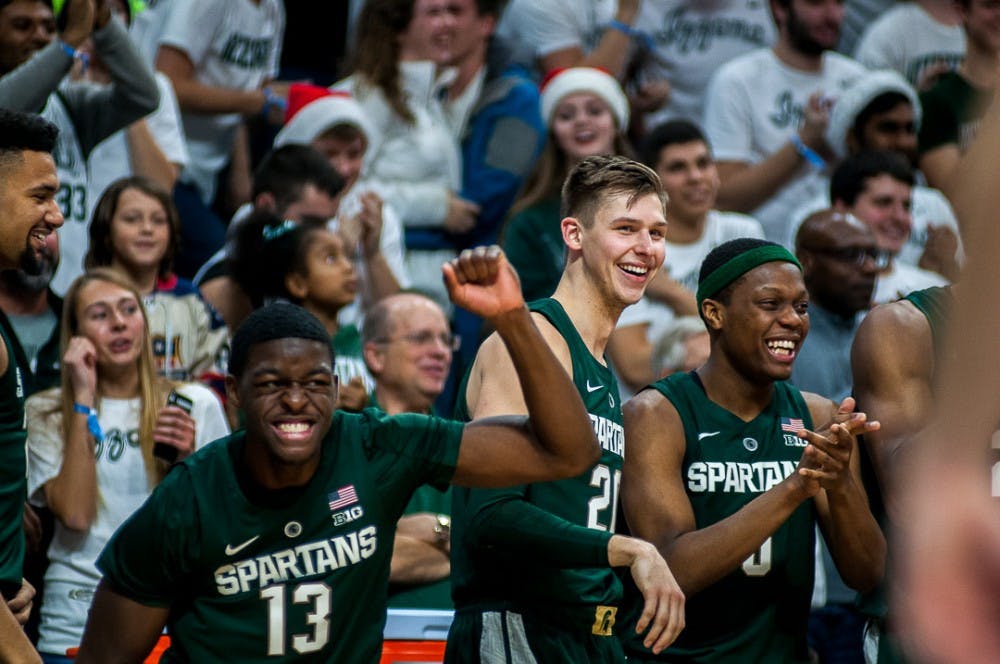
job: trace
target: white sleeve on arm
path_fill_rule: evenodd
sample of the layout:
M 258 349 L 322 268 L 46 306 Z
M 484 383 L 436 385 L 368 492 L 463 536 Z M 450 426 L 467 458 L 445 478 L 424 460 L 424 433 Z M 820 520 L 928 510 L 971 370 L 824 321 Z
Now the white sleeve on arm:
M 60 407 L 56 398 L 48 392 L 29 397 L 25 405 L 28 431 L 27 440 L 27 490 L 29 501 L 35 505 L 46 505 L 43 486 L 59 473 L 63 459 L 62 420 L 61 413 L 51 411 Z
M 729 68 L 723 68 L 716 73 L 711 80 L 706 95 L 703 128 L 711 146 L 716 161 L 733 161 L 753 163 L 754 157 L 752 150 L 752 132 L 753 128 L 750 116 L 749 100 L 744 93 L 743 81 L 735 79 Z
M 169 11 L 159 37 L 159 45 L 171 46 L 185 53 L 196 67 L 206 57 L 213 43 L 213 36 L 218 29 L 225 15 L 223 2 L 199 0 L 170 0 Z
M 536 57 L 542 57 L 563 49 L 578 47 L 585 50 L 585 31 L 584 18 L 580 12 L 573 12 L 573 3 L 566 0 L 531 0 L 530 2 L 518 3 L 517 10 L 520 15 L 514 16 L 516 32 L 523 41 L 532 45 Z
M 189 160 L 189 155 L 181 121 L 178 103 L 170 81 L 162 72 L 156 71 L 155 76 L 160 93 L 160 104 L 157 110 L 146 118 L 147 125 L 157 145 L 164 154 L 168 161 L 181 167 L 186 166 Z

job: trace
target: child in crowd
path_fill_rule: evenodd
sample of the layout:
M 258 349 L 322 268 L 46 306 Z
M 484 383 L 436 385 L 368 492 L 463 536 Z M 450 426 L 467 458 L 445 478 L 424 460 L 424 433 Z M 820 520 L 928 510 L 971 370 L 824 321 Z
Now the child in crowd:
M 358 286 L 358 278 L 340 235 L 330 231 L 322 220 L 307 217 L 301 221 L 282 220 L 270 213 L 257 211 L 237 230 L 235 254 L 231 257 L 230 272 L 249 297 L 255 309 L 271 299 L 283 299 L 300 305 L 319 319 L 330 335 L 335 357 L 335 372 L 340 383 L 338 408 L 357 411 L 365 407 L 374 383 L 364 364 L 360 332 L 354 324 L 341 325 L 338 321 L 339 312 L 354 301 Z M 266 262 L 268 269 L 260 269 Z
M 344 239 L 348 252 L 354 256 L 362 288 L 360 300 L 340 313 L 340 321 L 359 323 L 366 309 L 382 298 L 410 285 L 404 265 L 403 234 L 400 218 L 392 206 L 386 203 L 378 183 L 369 178 L 362 178 L 364 167 L 372 156 L 370 136 L 376 131 L 355 98 L 344 92 L 333 92 L 321 87 L 297 83 L 290 86 L 286 123 L 274 140 L 275 149 L 288 145 L 304 145 L 313 147 L 325 157 L 345 182 L 336 217 L 329 224 L 331 230 L 338 231 Z
M 87 268 L 109 267 L 129 277 L 140 291 L 149 319 L 149 327 L 156 370 L 167 378 L 178 380 L 220 381 L 224 374 L 228 347 L 228 332 L 221 320 L 203 301 L 197 289 L 191 282 L 177 277 L 172 271 L 172 261 L 179 244 L 179 222 L 176 210 L 169 194 L 145 178 L 128 176 L 111 184 L 98 202 L 90 227 L 90 247 L 84 263 Z
M 111 535 L 148 496 L 170 468 L 169 458 L 182 459 L 195 449 L 230 432 L 220 404 L 211 391 L 197 384 L 176 385 L 157 375 L 152 357 L 152 340 L 139 293 L 119 271 L 96 268 L 78 279 L 66 295 L 60 340 L 64 351 L 60 386 L 32 396 L 27 403 L 28 493 L 34 503 L 47 505 L 56 517 L 55 534 L 48 551 L 51 563 L 45 575 L 39 647 L 45 662 L 67 662 L 66 649 L 80 644 L 90 601 L 101 577 L 94 562 Z M 182 406 L 166 405 L 172 389 L 181 397 Z M 161 445 L 169 454 L 154 457 L 154 447 Z

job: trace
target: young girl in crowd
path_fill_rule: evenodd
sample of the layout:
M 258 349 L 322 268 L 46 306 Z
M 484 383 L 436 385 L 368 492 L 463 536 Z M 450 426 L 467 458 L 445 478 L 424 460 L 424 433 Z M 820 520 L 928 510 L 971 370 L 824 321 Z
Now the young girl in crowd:
M 172 271 L 172 261 L 179 243 L 179 223 L 176 210 L 168 193 L 143 177 L 134 176 L 117 180 L 107 188 L 98 203 L 90 227 L 90 247 L 85 259 L 85 268 L 109 267 L 129 277 L 138 287 L 147 311 L 156 370 L 170 379 L 212 381 L 218 390 L 225 372 L 228 332 L 223 323 L 203 301 L 197 289 L 191 282 L 178 278 Z
M 629 119 L 629 103 L 617 80 L 602 70 L 589 67 L 574 67 L 553 71 L 543 83 L 541 98 L 542 117 L 549 128 L 548 141 L 533 173 L 529 176 L 523 193 L 514 204 L 503 234 L 503 244 L 508 258 L 518 271 L 526 300 L 551 296 L 561 276 L 564 260 L 564 247 L 560 226 L 560 196 L 562 184 L 573 166 L 587 156 L 616 154 L 632 157 L 633 151 L 624 135 Z
M 330 335 L 335 357 L 335 372 L 340 383 L 338 408 L 359 411 L 366 406 L 374 382 L 364 364 L 360 332 L 354 324 L 341 325 L 338 321 L 339 312 L 354 301 L 358 287 L 358 278 L 340 235 L 329 230 L 323 220 L 307 218 L 299 222 L 281 219 L 268 212 L 256 211 L 237 231 L 235 251 L 231 257 L 230 273 L 247 294 L 255 308 L 272 299 L 285 299 L 301 306 L 313 314 L 323 323 Z
M 154 456 L 154 445 L 161 444 L 178 461 L 197 448 L 230 432 L 221 405 L 210 390 L 194 383 L 174 384 L 157 375 L 153 363 L 149 330 L 140 295 L 123 275 L 107 268 L 88 271 L 73 284 L 65 297 L 61 336 L 63 354 L 61 386 L 35 395 L 27 401 L 28 492 L 33 502 L 49 506 L 56 519 L 55 532 L 48 554 L 51 562 L 45 575 L 39 647 L 46 662 L 64 662 L 67 648 L 79 645 L 93 593 L 101 576 L 94 563 L 113 532 L 146 498 L 164 476 L 171 463 Z M 185 408 L 166 405 L 172 389 L 185 399 Z

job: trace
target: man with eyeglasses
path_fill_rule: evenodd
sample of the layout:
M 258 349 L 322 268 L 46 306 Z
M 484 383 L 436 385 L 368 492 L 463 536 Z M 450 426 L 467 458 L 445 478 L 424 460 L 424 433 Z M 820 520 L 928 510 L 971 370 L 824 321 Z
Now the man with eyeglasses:
M 391 415 L 403 413 L 433 413 L 435 401 L 444 389 L 452 361 L 452 356 L 460 341 L 451 331 L 445 313 L 433 299 L 416 293 L 401 293 L 380 300 L 366 316 L 362 334 L 365 362 L 375 382 L 369 403 Z M 416 490 L 397 524 L 389 582 L 389 606 L 400 608 L 451 608 L 450 587 L 450 561 L 451 495 L 450 486 L 443 491 L 425 484 Z
M 866 224 L 874 234 L 878 248 L 889 254 L 889 261 L 879 271 L 873 298 L 874 305 L 895 300 L 912 291 L 949 284 L 948 280 L 938 274 L 895 259 L 906 243 L 912 230 L 911 204 L 914 181 L 913 169 L 898 153 L 883 151 L 867 151 L 853 155 L 844 160 L 833 173 L 830 184 L 830 198 L 836 211 L 852 214 Z
M 850 351 L 854 337 L 870 306 L 878 272 L 886 267 L 890 258 L 888 253 L 878 247 L 875 236 L 867 226 L 852 215 L 824 209 L 807 217 L 799 229 L 795 246 L 803 271 L 803 279 L 810 297 L 809 310 L 810 328 L 792 370 L 791 382 L 801 390 L 822 395 L 838 403 L 852 394 Z M 816 570 L 817 578 L 826 592 L 815 598 L 809 621 L 809 645 L 823 661 L 861 661 L 864 618 L 854 606 L 856 594 L 841 578 L 828 548 L 823 541 Z

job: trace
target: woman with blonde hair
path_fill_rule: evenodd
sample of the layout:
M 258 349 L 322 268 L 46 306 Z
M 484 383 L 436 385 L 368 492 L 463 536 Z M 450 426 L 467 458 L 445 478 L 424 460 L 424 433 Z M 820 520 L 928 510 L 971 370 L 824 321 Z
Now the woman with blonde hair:
M 65 296 L 61 335 L 63 354 L 61 386 L 32 396 L 26 403 L 29 498 L 36 504 L 47 505 L 55 516 L 55 534 L 49 549 L 50 566 L 45 574 L 39 647 L 45 662 L 63 662 L 67 648 L 79 645 L 90 601 L 101 576 L 94 563 L 112 533 L 146 498 L 170 468 L 170 458 L 181 460 L 203 444 L 229 433 L 222 407 L 211 391 L 197 384 L 174 384 L 156 374 L 147 320 L 138 290 L 122 274 L 110 269 L 93 269 L 76 280 Z

